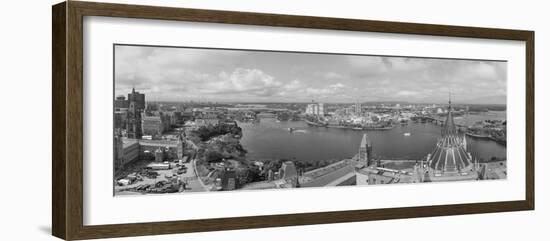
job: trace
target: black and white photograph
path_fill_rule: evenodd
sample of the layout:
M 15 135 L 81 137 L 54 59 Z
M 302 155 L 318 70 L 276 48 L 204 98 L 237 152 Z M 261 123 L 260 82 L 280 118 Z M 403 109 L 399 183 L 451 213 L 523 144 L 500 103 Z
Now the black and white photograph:
M 486 60 L 293 52 L 130 45 L 116 44 L 114 48 L 114 195 L 124 195 L 319 187 L 462 181 L 476 181 L 506 179 L 506 104 L 507 62 L 502 60 Z
M 327 241 L 343 239 L 448 241 L 481 240 L 517 240 L 548 235 L 550 215 L 549 161 L 543 161 L 548 142 L 550 89 L 550 66 L 550 15 L 544 1 L 419 1 L 237 0 L 231 1 L 113 0 L 6 1 L 1 22 L 3 31 L 2 110 L 3 195 L 0 211 L 3 228 L 0 240 L 48 240 L 263 241 L 304 240 Z

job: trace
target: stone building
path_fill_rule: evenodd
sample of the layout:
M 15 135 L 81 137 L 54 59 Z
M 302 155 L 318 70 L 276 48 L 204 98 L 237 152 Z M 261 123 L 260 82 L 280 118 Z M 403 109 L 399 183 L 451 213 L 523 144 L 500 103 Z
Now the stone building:
M 153 137 L 162 135 L 165 129 L 165 126 L 162 119 L 161 114 L 155 115 L 151 115 L 145 114 L 142 116 L 141 125 L 143 135 L 148 135 L 153 136 Z
M 143 110 L 144 106 L 144 95 L 137 93 L 133 87 L 132 93 L 128 95 L 129 106 L 128 108 L 126 122 L 126 130 L 128 138 L 140 139 L 142 137 L 141 118 L 141 114 Z M 143 107 L 139 107 L 142 105 L 141 102 L 143 99 Z
M 466 138 L 464 134 L 460 134 L 454 122 L 452 112 L 451 102 L 449 98 L 449 103 L 445 122 L 441 131 L 441 136 L 437 142 L 434 149 L 427 157 L 427 169 L 426 171 L 427 181 L 444 181 L 467 180 L 475 180 L 479 178 L 478 171 L 479 167 L 471 154 L 467 150 Z
M 368 166 L 372 165 L 372 143 L 370 139 L 368 138 L 367 134 L 364 134 L 362 138 L 361 143 L 359 149 L 358 155 L 359 160 L 358 161 L 362 164 L 366 166 Z

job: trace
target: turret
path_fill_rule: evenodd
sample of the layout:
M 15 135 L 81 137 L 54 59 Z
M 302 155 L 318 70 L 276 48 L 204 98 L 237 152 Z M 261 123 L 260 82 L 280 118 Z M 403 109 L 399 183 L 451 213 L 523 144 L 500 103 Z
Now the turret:
M 447 173 L 461 173 L 463 172 L 472 166 L 473 162 L 471 154 L 467 152 L 466 146 L 466 140 L 465 136 L 459 136 L 458 132 L 453 119 L 451 101 L 449 98 L 449 102 L 447 116 L 442 129 L 441 132 L 442 137 L 438 141 L 434 149 L 427 157 L 427 163 L 430 168 L 440 175 L 444 175 Z
M 451 100 L 449 98 L 449 101 L 447 115 L 442 131 L 442 136 L 450 135 L 454 135 L 457 134 L 457 131 L 452 114 Z

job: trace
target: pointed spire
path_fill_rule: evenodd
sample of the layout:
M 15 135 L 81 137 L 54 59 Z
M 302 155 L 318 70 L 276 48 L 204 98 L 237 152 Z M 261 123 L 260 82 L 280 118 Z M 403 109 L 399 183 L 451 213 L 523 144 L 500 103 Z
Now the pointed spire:
M 362 138 L 360 146 L 362 147 L 366 147 L 370 145 L 371 145 L 371 143 L 370 139 L 367 135 L 366 133 L 365 133 Z
M 442 134 L 443 136 L 448 135 L 457 134 L 456 128 L 452 114 L 451 100 L 450 95 L 450 91 L 449 94 L 449 102 L 447 116 L 444 124 L 444 128 L 442 130 Z

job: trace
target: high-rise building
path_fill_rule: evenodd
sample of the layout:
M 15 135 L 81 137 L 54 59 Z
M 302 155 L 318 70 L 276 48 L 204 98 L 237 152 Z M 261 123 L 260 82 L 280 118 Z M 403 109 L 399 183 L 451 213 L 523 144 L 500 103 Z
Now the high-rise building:
M 324 104 L 322 103 L 318 103 L 318 108 L 317 115 L 320 116 L 324 116 L 325 112 L 324 111 Z
M 361 103 L 357 102 L 356 104 L 355 102 L 355 113 L 356 115 L 360 115 L 362 112 L 362 108 Z
M 133 87 L 132 92 L 132 93 L 128 95 L 129 97 L 129 106 L 128 108 L 126 122 L 127 120 L 126 129 L 126 130 L 128 138 L 140 139 L 142 137 L 141 122 L 141 112 L 143 109 L 138 107 L 138 103 L 135 98 L 140 93 L 136 94 L 137 93 Z M 143 101 L 145 100 L 143 94 Z
M 323 116 L 325 115 L 324 106 L 324 104 L 322 103 L 311 103 L 306 106 L 306 115 Z
M 139 110 L 144 110 L 146 106 L 145 98 L 145 94 L 140 93 L 135 91 L 135 89 L 133 88 L 131 93 L 128 94 L 128 101 L 130 102 L 133 100 L 135 103 L 136 108 Z
M 314 104 L 308 104 L 306 107 L 306 111 L 304 112 L 308 115 L 313 115 L 314 113 L 313 108 Z

